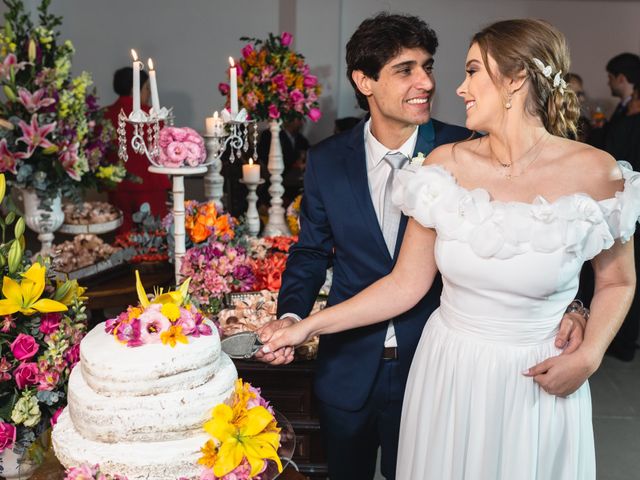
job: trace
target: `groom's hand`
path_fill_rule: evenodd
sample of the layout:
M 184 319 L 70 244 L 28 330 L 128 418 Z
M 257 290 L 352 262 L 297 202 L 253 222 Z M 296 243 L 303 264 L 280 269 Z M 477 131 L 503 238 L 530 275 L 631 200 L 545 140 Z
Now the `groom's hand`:
M 555 342 L 555 347 L 564 349 L 563 350 L 562 354 L 570 354 L 577 350 L 582 343 L 586 326 L 586 318 L 578 312 L 573 312 L 569 313 L 565 313 L 561 321 L 558 333 Z
M 291 347 L 284 347 L 273 352 L 266 353 L 261 349 L 255 354 L 255 358 L 263 362 L 275 365 L 287 364 L 294 360 L 294 349 Z M 256 331 L 261 342 L 266 343 L 273 335 L 278 330 L 293 325 L 297 321 L 291 317 L 283 317 L 283 318 L 271 321 Z

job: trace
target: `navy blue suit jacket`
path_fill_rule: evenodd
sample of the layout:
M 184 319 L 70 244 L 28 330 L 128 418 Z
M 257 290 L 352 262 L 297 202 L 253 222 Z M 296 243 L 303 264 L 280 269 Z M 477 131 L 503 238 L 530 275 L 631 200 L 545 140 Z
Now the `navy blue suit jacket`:
M 324 281 L 327 267 L 333 265 L 333 281 L 327 305 L 334 305 L 352 297 L 391 271 L 395 262 L 389 253 L 373 207 L 367 176 L 363 121 L 350 131 L 331 137 L 311 149 L 308 155 L 304 180 L 304 194 L 300 212 L 301 228 L 298 242 L 291 247 L 279 294 L 278 315 L 294 313 L 303 318 L 308 315 Z M 317 362 L 315 386 L 316 393 L 323 402 L 345 410 L 358 410 L 366 401 L 374 381 L 381 359 L 388 322 L 381 323 L 321 337 Z M 439 279 L 432 289 L 415 307 L 394 319 L 402 383 L 406 382 L 410 365 L 426 320 L 439 303 L 441 284 Z M 430 123 L 420 127 L 414 155 L 420 152 L 428 155 L 436 146 L 469 138 L 471 131 L 431 119 Z M 394 258 L 398 253 L 407 223 L 407 217 L 402 215 Z

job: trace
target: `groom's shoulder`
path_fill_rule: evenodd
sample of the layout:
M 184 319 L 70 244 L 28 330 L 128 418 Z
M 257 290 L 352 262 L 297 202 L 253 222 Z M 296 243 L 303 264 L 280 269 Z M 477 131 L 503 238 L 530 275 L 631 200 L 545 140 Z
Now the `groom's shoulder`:
M 319 142 L 310 149 L 310 157 L 319 158 L 329 158 L 336 159 L 340 157 L 340 154 L 352 149 L 358 142 L 358 135 L 363 135 L 362 129 L 359 125 L 350 130 L 333 135 Z
M 443 144 L 455 142 L 470 138 L 473 132 L 466 128 L 461 126 L 445 123 L 434 118 L 432 121 L 436 138 L 436 143 L 440 145 Z

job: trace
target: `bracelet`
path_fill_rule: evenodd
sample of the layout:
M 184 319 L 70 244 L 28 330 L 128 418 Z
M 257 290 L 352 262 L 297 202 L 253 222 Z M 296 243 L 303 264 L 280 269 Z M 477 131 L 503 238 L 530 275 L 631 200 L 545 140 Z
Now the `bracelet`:
M 575 299 L 567 308 L 565 313 L 573 313 L 573 312 L 577 313 L 585 318 L 585 321 L 588 321 L 590 316 L 590 310 L 586 307 L 583 304 L 579 299 Z

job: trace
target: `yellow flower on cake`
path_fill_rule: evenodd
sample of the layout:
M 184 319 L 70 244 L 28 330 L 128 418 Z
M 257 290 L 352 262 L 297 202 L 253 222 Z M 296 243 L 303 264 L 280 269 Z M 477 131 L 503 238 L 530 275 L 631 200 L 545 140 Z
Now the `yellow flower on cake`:
M 168 344 L 173 348 L 179 342 L 184 344 L 188 344 L 188 340 L 186 336 L 182 332 L 182 326 L 172 326 L 168 330 L 164 331 L 160 334 L 160 338 L 163 344 Z
M 204 426 L 204 430 L 217 440 L 220 444 L 213 468 L 214 475 L 220 478 L 236 469 L 245 457 L 251 468 L 251 476 L 257 476 L 262 470 L 266 459 L 274 460 L 278 467 L 278 471 L 282 471 L 282 465 L 277 453 L 280 439 L 279 431 L 269 428 L 273 423 L 274 417 L 265 407 L 257 406 L 240 412 L 236 412 L 226 404 L 220 404 L 214 408 L 212 419 L 206 422 Z
M 5 298 L 0 301 L 0 315 L 9 315 L 18 312 L 18 311 L 26 315 L 32 315 L 37 312 L 46 313 L 67 311 L 67 307 L 63 303 L 49 299 L 40 299 L 45 287 L 45 278 L 46 268 L 42 265 L 38 263 L 34 263 L 26 272 L 22 274 L 23 280 L 19 283 L 8 276 L 3 277 L 2 293 Z

